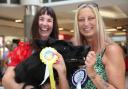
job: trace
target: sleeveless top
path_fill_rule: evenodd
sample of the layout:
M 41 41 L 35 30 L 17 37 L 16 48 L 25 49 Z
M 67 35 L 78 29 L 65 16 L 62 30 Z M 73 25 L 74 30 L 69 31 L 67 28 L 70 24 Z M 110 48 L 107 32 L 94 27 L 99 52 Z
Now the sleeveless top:
M 105 50 L 105 49 L 101 52 L 102 53 L 98 55 L 97 53 L 96 58 L 96 64 L 94 66 L 95 69 L 97 74 L 101 76 L 100 77 L 106 81 L 107 81 L 107 76 L 105 71 L 105 67 L 102 62 L 102 58 L 104 54 Z M 96 89 L 96 87 L 93 83 L 89 77 L 88 77 L 87 82 L 86 80 L 83 87 L 83 84 L 81 89 Z M 71 87 L 71 89 L 75 89 L 77 88 L 71 85 L 70 89 Z M 70 82 L 70 84 L 71 84 L 71 83 Z

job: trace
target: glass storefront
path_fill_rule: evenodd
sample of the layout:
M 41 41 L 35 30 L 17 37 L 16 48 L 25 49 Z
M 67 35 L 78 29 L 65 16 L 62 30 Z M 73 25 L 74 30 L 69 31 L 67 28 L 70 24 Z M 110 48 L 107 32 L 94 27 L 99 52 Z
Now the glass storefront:
M 7 3 L 7 0 L 0 0 L 0 3 Z

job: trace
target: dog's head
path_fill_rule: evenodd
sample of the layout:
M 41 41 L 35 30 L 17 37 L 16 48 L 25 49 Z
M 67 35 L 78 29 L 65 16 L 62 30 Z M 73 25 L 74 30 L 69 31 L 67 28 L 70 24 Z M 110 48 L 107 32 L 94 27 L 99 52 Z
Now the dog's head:
M 63 57 L 66 63 L 66 64 L 70 64 L 71 66 L 71 64 L 76 65 L 83 65 L 84 63 L 84 56 L 85 58 L 90 49 L 90 46 L 86 45 L 80 46 L 72 46 L 74 45 L 70 42 L 69 42 L 62 40 L 56 40 L 50 39 L 47 41 L 36 40 L 37 45 L 42 49 L 42 48 L 47 47 L 52 47 L 56 49 Z

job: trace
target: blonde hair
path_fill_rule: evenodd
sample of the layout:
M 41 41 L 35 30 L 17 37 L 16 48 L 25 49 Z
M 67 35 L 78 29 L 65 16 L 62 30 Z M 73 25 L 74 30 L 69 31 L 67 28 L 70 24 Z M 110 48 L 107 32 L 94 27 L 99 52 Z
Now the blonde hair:
M 82 5 L 77 9 L 77 11 L 75 15 L 75 22 L 74 26 L 75 24 L 74 28 L 75 32 L 74 33 L 75 41 L 76 41 L 75 45 L 81 45 L 88 44 L 86 40 L 86 38 L 82 38 L 82 36 L 79 31 L 78 24 L 78 15 L 80 10 L 84 8 L 89 7 L 91 10 L 92 8 L 92 10 L 94 13 L 96 17 L 96 21 L 97 35 L 97 39 L 96 37 L 97 41 L 97 48 L 101 53 L 101 49 L 102 51 L 105 47 L 107 42 L 107 44 L 108 44 L 112 43 L 112 39 L 111 41 L 110 36 L 109 38 L 105 31 L 105 26 L 102 18 L 100 14 L 99 13 L 98 8 L 93 6 L 94 5 L 88 4 L 86 6 L 86 3 Z

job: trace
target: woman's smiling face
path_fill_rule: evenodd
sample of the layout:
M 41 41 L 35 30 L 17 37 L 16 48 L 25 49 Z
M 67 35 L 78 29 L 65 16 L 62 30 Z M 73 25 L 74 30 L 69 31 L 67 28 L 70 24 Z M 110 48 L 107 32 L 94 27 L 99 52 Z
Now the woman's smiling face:
M 82 35 L 86 37 L 92 37 L 96 32 L 96 17 L 94 13 L 89 7 L 84 7 L 86 8 L 83 8 L 79 11 L 78 16 L 78 24 L 79 30 Z
M 39 25 L 39 34 L 41 39 L 44 40 L 48 39 L 48 38 L 50 35 L 52 31 L 53 27 L 53 18 L 49 15 L 47 13 L 46 11 L 46 13 L 40 16 L 39 17 L 39 23 L 38 21 Z

